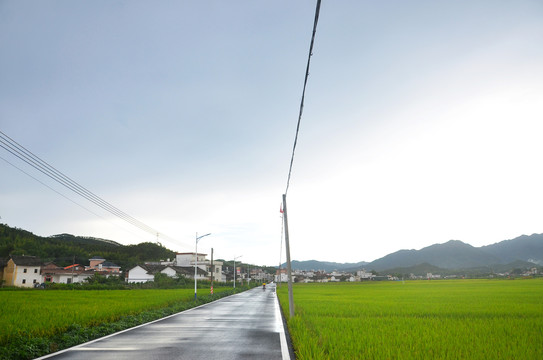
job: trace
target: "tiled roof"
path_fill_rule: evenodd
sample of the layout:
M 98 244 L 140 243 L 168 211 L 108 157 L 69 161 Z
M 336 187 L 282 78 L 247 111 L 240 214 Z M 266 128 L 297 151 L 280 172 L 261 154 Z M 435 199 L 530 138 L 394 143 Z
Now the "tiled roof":
M 194 267 L 188 267 L 174 266 L 170 266 L 168 267 L 172 269 L 177 273 L 183 275 L 189 275 L 194 273 Z M 202 269 L 197 269 L 200 270 Z
M 153 265 L 145 264 L 141 264 L 137 266 L 139 266 L 145 270 L 150 274 L 154 274 L 159 272 L 163 270 L 166 266 L 162 265 Z
M 43 267 L 42 265 L 42 269 L 63 269 L 52 262 L 49 262 L 45 264 L 44 265 Z
M 143 264 L 139 264 L 139 266 L 145 270 L 150 274 L 155 274 L 160 272 L 166 268 L 171 268 L 177 273 L 183 275 L 189 275 L 193 276 L 194 272 L 194 266 L 184 266 L 162 265 L 155 265 Z M 206 276 L 207 272 L 197 267 L 198 274 Z
M 121 267 L 113 263 L 108 261 L 103 261 L 105 262 L 101 263 L 102 267 L 115 267 L 119 268 Z
M 63 268 L 66 269 L 71 269 L 72 267 L 77 268 L 77 267 L 81 267 L 81 265 L 79 264 L 72 264 L 74 265 L 70 265 Z
M 185 275 L 189 275 L 193 276 L 194 272 L 194 266 L 167 266 L 177 272 L 179 274 Z M 205 275 L 208 273 L 207 272 L 198 267 L 197 269 L 197 273 L 201 275 Z
M 16 265 L 21 266 L 41 266 L 42 262 L 40 258 L 33 256 L 29 256 L 21 255 L 23 256 L 17 255 L 12 255 L 11 258 Z
M 73 274 L 74 275 L 79 275 L 84 274 L 93 275 L 95 272 L 92 270 L 82 270 L 84 269 L 76 270 L 60 268 L 56 268 L 58 269 L 42 269 L 42 274 L 45 275 L 62 274 L 69 275 Z

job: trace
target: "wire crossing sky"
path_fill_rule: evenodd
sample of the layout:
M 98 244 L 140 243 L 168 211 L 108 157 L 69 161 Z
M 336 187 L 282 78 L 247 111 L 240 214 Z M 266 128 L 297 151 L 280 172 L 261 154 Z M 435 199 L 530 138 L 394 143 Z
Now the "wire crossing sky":
M 0 146 L 17 158 L 23 161 L 35 169 L 77 194 L 96 205 L 141 230 L 157 236 L 157 238 L 162 237 L 175 243 L 177 241 L 159 233 L 159 231 L 145 224 L 122 211 L 85 188 L 40 158 L 8 136 L 4 132 L 0 131 Z M 29 174 L 27 175 L 41 183 L 64 197 L 66 197 Z M 7 161 L 9 164 L 14 165 Z M 20 170 L 25 172 L 17 167 Z
M 292 152 L 287 180 L 286 188 L 284 194 L 286 195 L 288 192 L 290 181 L 295 152 L 297 143 L 300 125 L 303 112 L 304 101 L 307 82 L 309 74 L 310 64 L 313 53 L 313 48 L 315 37 L 318 21 L 320 10 L 321 0 L 317 0 L 315 15 L 312 34 L 309 51 L 306 69 L 303 88 L 296 131 L 295 136 Z
M 300 100 L 300 83 L 307 84 L 308 52 L 308 30 L 316 27 L 315 0 L 257 2 L 248 0 L 183 2 L 170 1 L 0 1 L 0 130 L 70 177 L 65 178 L 26 153 L 28 164 L 6 150 L 14 146 L 3 137 L 0 155 L 20 169 L 0 160 L 0 221 L 45 236 L 66 233 L 114 240 L 125 245 L 156 240 L 155 228 L 177 240 L 167 247 L 180 252 L 193 252 L 194 233 L 213 233 L 198 244 L 200 250 L 228 260 L 241 253 L 247 263 L 277 265 L 277 194 L 288 192 L 290 250 L 292 259 L 343 262 L 371 261 L 402 249 L 416 249 L 457 239 L 477 247 L 543 231 L 543 198 L 540 135 L 543 131 L 543 4 L 540 0 L 374 1 L 322 1 L 317 43 L 309 55 L 311 69 L 310 92 Z M 292 109 L 300 108 L 304 118 L 302 146 L 292 145 Z M 90 207 L 101 219 L 71 202 L 80 197 L 76 190 L 103 205 Z M 142 232 L 106 209 L 136 219 L 151 229 Z M 296 170 L 285 180 L 285 159 L 292 159 L 295 150 Z M 21 171 L 25 171 L 55 191 L 48 189 Z

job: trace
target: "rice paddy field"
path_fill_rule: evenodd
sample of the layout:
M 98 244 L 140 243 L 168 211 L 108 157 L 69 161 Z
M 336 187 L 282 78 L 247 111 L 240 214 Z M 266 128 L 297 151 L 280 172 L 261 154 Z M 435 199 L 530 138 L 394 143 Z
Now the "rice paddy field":
M 0 291 L 0 346 L 4 345 L 16 338 L 48 337 L 61 333 L 74 324 L 83 327 L 90 327 L 105 323 L 116 321 L 127 315 L 134 315 L 147 310 L 163 308 L 178 302 L 189 302 L 194 300 L 194 289 L 148 289 L 144 290 L 103 290 L 81 291 L 62 290 L 48 291 L 38 290 L 16 291 Z M 216 288 L 215 293 L 230 289 Z
M 460 280 L 348 283 L 324 283 L 294 284 L 293 290 L 295 307 L 295 316 L 287 322 L 297 359 L 539 359 L 543 359 L 543 279 L 523 280 Z M 288 297 L 286 283 L 278 288 L 278 294 L 284 314 L 288 317 Z

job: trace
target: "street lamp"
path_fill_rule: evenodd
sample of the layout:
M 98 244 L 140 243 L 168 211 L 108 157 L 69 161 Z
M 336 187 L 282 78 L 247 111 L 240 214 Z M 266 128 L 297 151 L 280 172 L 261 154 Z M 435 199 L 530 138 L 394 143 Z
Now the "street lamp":
M 234 257 L 234 288 L 235 290 L 236 280 L 236 274 L 237 270 L 235 266 L 235 261 L 238 257 L 239 258 L 243 256 L 241 255 L 237 257 Z
M 195 294 L 194 299 L 197 300 L 197 259 L 198 261 L 197 254 L 197 247 L 198 241 L 202 238 L 206 236 L 211 235 L 211 233 L 210 233 L 200 236 L 199 237 L 197 232 L 195 241 L 196 245 L 195 250 L 195 262 L 194 266 L 195 266 L 194 285 Z

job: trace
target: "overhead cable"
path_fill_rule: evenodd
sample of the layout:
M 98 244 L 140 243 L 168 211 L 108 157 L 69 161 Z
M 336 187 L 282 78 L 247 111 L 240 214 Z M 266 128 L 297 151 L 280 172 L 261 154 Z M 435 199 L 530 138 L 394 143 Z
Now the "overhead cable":
M 22 169 L 6 159 L 4 157 L 0 156 L 2 160 L 14 168 L 18 170 L 34 180 L 38 182 L 52 191 L 63 197 L 74 204 L 105 221 L 109 222 L 113 225 L 115 225 L 124 230 L 129 232 L 133 235 L 138 237 L 142 239 L 141 234 L 137 234 L 112 222 L 101 215 L 93 211 L 79 203 L 70 198 L 64 194 L 45 183 L 37 178 L 26 171 Z
M 314 22 L 309 52 L 306 69 L 304 82 L 301 101 L 300 105 L 299 114 L 294 142 L 290 163 L 287 181 L 285 195 L 287 194 L 290 182 L 291 175 L 293 163 L 297 142 L 300 125 L 303 112 L 305 93 L 308 78 L 311 59 L 313 52 L 313 48 L 317 25 L 319 17 L 321 0 L 317 0 Z
M 176 240 L 162 234 L 158 231 L 122 211 L 108 202 L 104 200 L 64 174 L 21 145 L 0 130 L 0 146 L 10 153 L 42 173 L 79 195 L 103 209 L 136 227 L 155 236 L 160 236 L 173 242 L 177 243 Z

